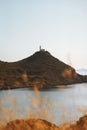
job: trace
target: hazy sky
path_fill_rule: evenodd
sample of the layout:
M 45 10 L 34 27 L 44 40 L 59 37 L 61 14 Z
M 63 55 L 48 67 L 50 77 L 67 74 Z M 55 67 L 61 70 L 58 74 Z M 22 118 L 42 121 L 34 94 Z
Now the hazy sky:
M 47 50 L 54 56 L 66 63 L 71 64 L 75 69 L 82 68 L 87 68 L 87 0 L 0 0 L 0 60 L 9 61 L 16 61 L 27 57 L 31 55 L 36 51 L 38 51 L 39 47 L 39 45 L 42 45 L 42 49 L 43 48 Z

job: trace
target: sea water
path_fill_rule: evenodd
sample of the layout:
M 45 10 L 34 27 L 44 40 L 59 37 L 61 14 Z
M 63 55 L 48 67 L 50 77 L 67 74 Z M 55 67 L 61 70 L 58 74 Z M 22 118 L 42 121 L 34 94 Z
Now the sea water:
M 6 123 L 11 120 L 23 118 L 27 119 L 28 118 L 34 118 L 45 119 L 54 123 L 58 125 L 59 124 L 66 122 L 70 122 L 70 123 L 76 120 L 87 112 L 87 83 L 82 83 L 80 84 L 69 85 L 63 86 L 58 86 L 58 88 L 54 89 L 38 91 L 38 90 L 23 89 L 19 89 L 5 90 L 0 91 L 0 121 Z

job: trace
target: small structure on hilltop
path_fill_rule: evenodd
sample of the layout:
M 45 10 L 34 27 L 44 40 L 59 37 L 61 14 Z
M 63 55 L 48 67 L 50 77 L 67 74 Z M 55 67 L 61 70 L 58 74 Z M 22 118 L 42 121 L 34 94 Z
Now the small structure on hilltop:
M 40 44 L 39 51 L 45 51 L 45 49 L 42 49 Z

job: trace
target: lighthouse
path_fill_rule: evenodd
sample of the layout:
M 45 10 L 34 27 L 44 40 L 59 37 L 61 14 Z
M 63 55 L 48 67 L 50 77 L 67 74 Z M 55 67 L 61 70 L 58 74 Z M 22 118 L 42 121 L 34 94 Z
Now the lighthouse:
M 40 44 L 39 49 L 39 51 L 45 51 L 45 49 L 42 49 Z
M 41 51 L 41 44 L 39 47 L 39 51 Z

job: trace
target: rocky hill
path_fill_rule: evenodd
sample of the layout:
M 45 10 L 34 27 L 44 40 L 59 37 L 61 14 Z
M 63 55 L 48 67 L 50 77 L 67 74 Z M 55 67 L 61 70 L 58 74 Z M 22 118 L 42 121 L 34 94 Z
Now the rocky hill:
M 77 83 L 87 82 L 87 76 L 82 76 L 77 73 L 76 73 L 75 69 L 68 65 L 64 63 L 58 59 L 54 57 L 47 51 L 42 50 L 35 53 L 31 56 L 25 59 L 21 60 L 17 62 L 9 62 L 11 63 L 0 61 L 0 89 L 16 88 L 23 87 L 29 87 L 29 88 L 33 87 L 44 88 L 48 88 L 53 87 L 57 85 L 63 85 Z

